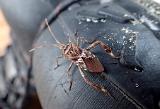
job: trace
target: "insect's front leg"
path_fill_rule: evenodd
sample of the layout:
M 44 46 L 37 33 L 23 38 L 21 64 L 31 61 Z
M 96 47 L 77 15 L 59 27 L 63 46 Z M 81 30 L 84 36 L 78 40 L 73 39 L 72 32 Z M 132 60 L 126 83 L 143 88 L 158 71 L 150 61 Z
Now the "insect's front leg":
M 59 56 L 56 58 L 56 66 L 53 68 L 56 69 L 60 66 L 59 63 L 59 59 L 63 57 L 63 55 Z
M 94 42 L 89 45 L 86 49 L 89 50 L 96 47 L 97 45 L 101 45 L 99 46 L 104 49 L 107 54 L 108 54 L 113 58 L 120 58 L 116 56 L 115 56 L 112 51 L 112 50 L 109 46 L 105 44 L 101 41 L 97 40 L 94 41 Z
M 94 83 L 87 78 L 87 75 L 86 77 L 84 73 L 81 69 L 80 66 L 78 66 L 80 73 L 85 82 L 89 85 L 96 90 L 101 92 L 106 95 L 108 95 L 112 97 L 110 93 L 106 90 L 104 86 Z

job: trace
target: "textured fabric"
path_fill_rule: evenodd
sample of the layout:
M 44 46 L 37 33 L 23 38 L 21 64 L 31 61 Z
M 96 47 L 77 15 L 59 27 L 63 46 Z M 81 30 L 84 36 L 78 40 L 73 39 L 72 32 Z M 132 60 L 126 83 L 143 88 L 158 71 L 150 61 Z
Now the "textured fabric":
M 105 69 L 104 73 L 107 79 L 103 80 L 99 75 L 95 75 L 91 72 L 86 73 L 88 77 L 94 82 L 99 83 L 104 85 L 108 90 L 115 98 L 115 99 L 109 96 L 105 96 L 101 93 L 96 91 L 85 83 L 82 78 L 76 66 L 72 68 L 73 78 L 74 83 L 71 91 L 68 91 L 69 84 L 66 71 L 67 71 L 69 61 L 62 59 L 60 62 L 60 66 L 56 69 L 54 69 L 54 65 L 56 65 L 56 57 L 60 55 L 59 49 L 52 47 L 48 48 L 46 47 L 38 49 L 34 52 L 33 61 L 33 70 L 35 77 L 37 87 L 39 96 L 43 107 L 49 109 L 97 109 L 145 109 L 143 108 L 152 109 L 158 109 L 159 92 L 160 86 L 159 87 L 160 68 L 157 66 L 160 66 L 160 55 L 159 51 L 160 47 L 159 39 L 159 23 L 157 19 L 147 13 L 143 8 L 129 0 L 116 0 L 103 4 L 98 4 L 95 2 L 81 2 L 80 4 L 76 4 L 72 5 L 69 9 L 62 13 L 60 15 L 51 25 L 52 30 L 59 41 L 66 43 L 68 42 L 68 35 L 74 42 L 74 33 L 77 29 L 79 37 L 82 37 L 82 40 L 92 41 L 96 39 L 100 40 L 112 48 L 114 53 L 121 56 L 120 61 L 113 59 L 109 56 L 101 49 L 98 47 L 91 51 L 98 57 Z M 55 43 L 54 39 L 51 36 L 47 29 L 42 32 L 36 44 L 38 45 L 46 43 L 50 45 Z M 88 46 L 87 42 L 80 45 L 84 48 Z M 158 22 L 157 24 L 149 23 L 150 19 L 151 20 Z M 158 31 L 152 28 L 154 25 L 158 30 Z

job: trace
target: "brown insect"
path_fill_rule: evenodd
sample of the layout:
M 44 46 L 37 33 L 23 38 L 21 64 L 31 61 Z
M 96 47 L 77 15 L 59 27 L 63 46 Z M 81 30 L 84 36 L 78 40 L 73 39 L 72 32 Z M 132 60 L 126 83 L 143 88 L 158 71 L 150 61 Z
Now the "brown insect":
M 59 57 L 56 59 L 57 64 L 56 67 L 58 67 L 59 66 L 58 61 L 58 59 L 63 57 L 71 61 L 71 63 L 67 71 L 68 75 L 70 78 L 70 85 L 69 89 L 71 90 L 72 82 L 71 77 L 70 70 L 74 64 L 78 66 L 80 73 L 85 82 L 93 88 L 105 94 L 106 95 L 110 95 L 107 90 L 106 90 L 104 86 L 94 83 L 88 79 L 86 75 L 84 74 L 83 70 L 86 70 L 92 73 L 97 73 L 99 74 L 103 72 L 104 71 L 104 67 L 103 66 L 97 57 L 91 52 L 90 53 L 90 49 L 94 48 L 98 45 L 100 45 L 101 48 L 105 50 L 104 51 L 112 57 L 114 58 L 118 58 L 113 54 L 112 49 L 102 42 L 103 41 L 96 40 L 92 43 L 86 48 L 80 48 L 79 45 L 79 38 L 77 38 L 77 42 L 76 43 L 70 42 L 68 44 L 64 44 L 57 40 L 48 23 L 47 19 L 45 19 L 46 25 L 47 25 L 50 32 L 52 36 L 55 40 L 57 44 L 54 45 L 59 48 L 61 50 L 62 54 L 63 55 Z M 77 35 L 77 34 L 78 33 L 74 34 Z

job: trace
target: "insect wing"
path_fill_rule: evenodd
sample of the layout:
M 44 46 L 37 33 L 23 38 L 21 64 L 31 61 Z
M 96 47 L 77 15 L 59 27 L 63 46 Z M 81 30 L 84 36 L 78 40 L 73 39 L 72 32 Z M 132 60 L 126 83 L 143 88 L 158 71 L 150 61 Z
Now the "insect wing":
M 83 58 L 83 62 L 85 63 L 87 70 L 91 71 L 89 72 L 99 73 L 104 71 L 104 68 L 97 57 L 93 57 L 95 58 L 92 57 L 90 58 Z

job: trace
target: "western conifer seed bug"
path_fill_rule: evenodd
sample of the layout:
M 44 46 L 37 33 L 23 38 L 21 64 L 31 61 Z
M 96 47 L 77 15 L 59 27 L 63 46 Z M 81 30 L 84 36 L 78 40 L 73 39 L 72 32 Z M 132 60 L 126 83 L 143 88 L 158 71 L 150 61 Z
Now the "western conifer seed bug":
M 79 45 L 79 39 L 77 36 L 77 41 L 76 43 L 70 42 L 67 44 L 62 43 L 58 40 L 57 39 L 51 29 L 48 23 L 47 19 L 45 19 L 45 22 L 49 30 L 49 31 L 56 42 L 57 43 L 53 45 L 57 47 L 61 50 L 62 54 L 62 56 L 57 58 L 56 60 L 57 64 L 56 66 L 58 67 L 58 58 L 62 58 L 63 57 L 71 61 L 71 62 L 67 71 L 68 75 L 70 78 L 70 85 L 69 90 L 71 90 L 72 82 L 71 78 L 71 74 L 69 72 L 72 67 L 74 64 L 77 65 L 81 75 L 85 82 L 86 83 L 96 90 L 100 92 L 101 92 L 106 95 L 110 95 L 110 94 L 104 86 L 97 84 L 89 80 L 85 74 L 84 74 L 83 70 L 86 70 L 92 73 L 102 73 L 104 71 L 104 67 L 103 66 L 97 57 L 91 52 L 90 51 L 91 49 L 96 47 L 98 45 L 108 54 L 113 58 L 120 58 L 113 54 L 112 49 L 101 41 L 97 40 L 96 40 L 92 43 L 86 48 L 80 48 Z

